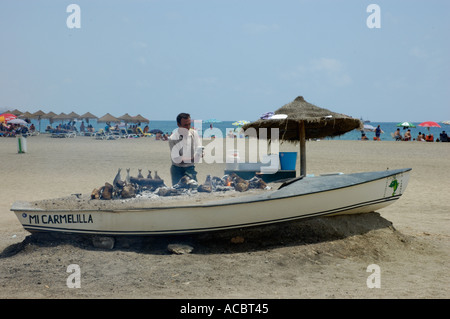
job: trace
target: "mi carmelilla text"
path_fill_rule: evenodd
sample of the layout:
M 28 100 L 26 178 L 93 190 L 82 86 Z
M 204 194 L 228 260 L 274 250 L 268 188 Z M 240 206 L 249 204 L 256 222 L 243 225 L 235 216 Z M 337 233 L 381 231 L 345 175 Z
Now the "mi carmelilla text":
M 48 215 L 42 214 L 44 215 L 28 215 L 28 219 L 30 224 L 62 224 L 66 223 L 70 224 L 83 223 L 93 223 L 93 217 L 89 214 L 60 214 Z M 24 213 L 22 216 L 23 218 L 27 218 L 27 214 Z

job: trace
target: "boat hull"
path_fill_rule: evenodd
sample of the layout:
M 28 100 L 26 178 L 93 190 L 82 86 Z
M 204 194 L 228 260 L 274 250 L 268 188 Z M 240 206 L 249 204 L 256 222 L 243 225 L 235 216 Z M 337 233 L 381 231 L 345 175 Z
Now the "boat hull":
M 405 190 L 409 179 L 410 169 L 401 169 L 388 171 L 312 177 L 300 180 L 275 191 L 269 191 L 263 194 L 204 203 L 199 205 L 151 207 L 130 209 L 98 210 L 44 210 L 17 202 L 11 208 L 25 229 L 31 232 L 40 231 L 86 234 L 117 235 L 147 235 L 196 233 L 269 224 L 321 216 L 372 212 L 387 206 L 399 199 Z

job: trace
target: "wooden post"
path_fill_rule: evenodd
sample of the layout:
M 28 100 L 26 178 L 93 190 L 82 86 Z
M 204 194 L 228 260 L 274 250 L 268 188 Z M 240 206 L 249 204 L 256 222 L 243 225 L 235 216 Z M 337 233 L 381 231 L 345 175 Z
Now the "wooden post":
M 306 176 L 306 147 L 305 128 L 304 121 L 300 121 L 298 126 L 300 141 L 300 176 Z

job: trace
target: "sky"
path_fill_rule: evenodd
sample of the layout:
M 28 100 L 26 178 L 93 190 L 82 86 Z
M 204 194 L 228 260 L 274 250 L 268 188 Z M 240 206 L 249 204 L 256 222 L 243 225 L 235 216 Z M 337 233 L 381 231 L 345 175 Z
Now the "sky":
M 398 0 L 394 1 L 334 0 L 185 0 L 61 1 L 1 0 L 0 5 L 0 111 L 16 109 L 33 113 L 39 110 L 82 114 L 88 111 L 100 117 L 109 112 L 116 117 L 127 113 L 133 116 L 140 114 L 151 120 L 175 120 L 177 113 L 188 112 L 193 119 L 256 120 L 264 113 L 273 111 L 301 96 L 309 102 L 332 111 L 375 122 L 410 121 L 414 122 L 450 120 L 450 0 Z M 79 9 L 72 9 L 71 4 L 76 4 Z

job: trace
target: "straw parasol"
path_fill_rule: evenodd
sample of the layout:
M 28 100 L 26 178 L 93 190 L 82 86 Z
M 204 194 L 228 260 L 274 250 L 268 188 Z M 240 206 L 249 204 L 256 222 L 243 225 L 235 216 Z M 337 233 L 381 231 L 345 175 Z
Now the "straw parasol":
M 57 117 L 57 114 L 51 111 L 47 113 L 48 114 L 42 115 L 43 120 L 44 119 L 48 119 L 50 124 L 54 123 L 53 122 L 53 119 L 56 115 Z
M 138 115 L 133 117 L 134 120 L 138 123 L 148 123 L 150 122 L 146 117 L 145 119 L 142 115 L 138 114 Z
M 64 120 L 69 119 L 69 118 L 66 113 L 62 112 L 61 113 L 52 117 L 53 120 Z
M 41 130 L 41 119 L 47 114 L 41 110 L 38 111 L 32 114 L 33 118 L 37 119 L 39 123 L 39 133 Z
M 126 123 L 128 123 L 132 122 L 132 123 L 136 122 L 134 118 L 132 117 L 127 113 L 125 113 L 125 114 L 117 118 L 120 120 Z
M 33 114 L 27 111 L 22 113 L 17 117 L 21 118 L 30 119 L 34 117 Z
M 41 110 L 38 111 L 32 114 L 33 116 L 33 118 L 39 119 L 43 118 L 41 117 L 44 116 L 46 113 Z
M 50 119 L 56 116 L 57 114 L 51 111 L 47 113 L 43 115 L 42 114 L 42 118 L 46 119 Z
M 86 120 L 87 123 L 89 123 L 89 120 L 92 119 L 98 119 L 98 117 L 89 112 L 87 112 L 79 116 L 79 119 L 82 120 Z
M 306 139 L 338 136 L 357 128 L 362 128 L 362 121 L 343 114 L 333 112 L 327 109 L 321 108 L 306 101 L 302 96 L 298 96 L 295 100 L 283 106 L 274 112 L 277 115 L 285 114 L 288 117 L 279 119 L 261 119 L 243 126 L 243 129 L 246 130 L 251 127 L 255 128 L 259 137 L 259 128 L 279 128 L 279 137 L 281 141 L 286 141 L 295 143 L 300 142 L 300 176 L 306 176 Z M 271 130 L 268 130 L 267 135 L 268 139 L 271 139 Z
M 98 123 L 103 122 L 120 122 L 120 119 L 117 118 L 113 116 L 109 113 L 106 113 L 104 116 L 100 117 L 97 121 Z
M 70 119 L 71 120 L 79 119 L 80 115 L 72 111 L 72 112 L 67 115 Z
M 11 111 L 11 110 L 4 113 L 14 114 L 12 115 L 18 116 L 22 114 L 24 112 L 19 111 L 18 109 L 14 109 L 14 110 Z

